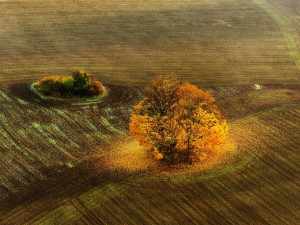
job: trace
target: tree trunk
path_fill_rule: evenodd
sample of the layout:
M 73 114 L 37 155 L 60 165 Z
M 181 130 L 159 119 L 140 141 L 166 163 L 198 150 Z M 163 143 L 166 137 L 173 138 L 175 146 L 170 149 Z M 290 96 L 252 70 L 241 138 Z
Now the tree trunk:
M 170 161 L 171 165 L 174 165 L 175 163 L 175 148 L 176 144 L 177 143 L 173 144 L 170 146 L 171 154 L 171 163 Z
M 174 165 L 174 161 L 175 151 L 173 150 L 171 154 L 171 165 Z
M 188 138 L 187 145 L 187 160 L 189 164 L 192 164 L 192 161 L 190 159 L 190 138 Z

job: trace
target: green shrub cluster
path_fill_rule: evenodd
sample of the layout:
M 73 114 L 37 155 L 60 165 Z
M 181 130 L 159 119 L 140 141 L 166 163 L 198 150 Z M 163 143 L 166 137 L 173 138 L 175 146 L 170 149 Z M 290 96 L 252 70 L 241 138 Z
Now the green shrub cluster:
M 104 92 L 103 86 L 101 82 L 97 81 L 93 75 L 82 71 L 75 71 L 69 76 L 48 76 L 35 83 L 34 86 L 40 93 L 47 96 L 58 97 L 70 98 L 75 97 L 82 97 L 86 96 L 89 97 L 102 95 Z

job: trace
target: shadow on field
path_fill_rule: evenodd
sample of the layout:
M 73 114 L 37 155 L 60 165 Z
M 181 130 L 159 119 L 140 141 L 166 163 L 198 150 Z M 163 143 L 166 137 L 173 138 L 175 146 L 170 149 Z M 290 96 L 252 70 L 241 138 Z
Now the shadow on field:
M 12 95 L 32 104 L 41 105 L 39 106 L 47 107 L 55 105 L 60 105 L 64 103 L 56 101 L 50 100 L 45 100 L 41 99 L 38 95 L 31 90 L 30 87 L 31 84 L 25 83 L 21 83 L 23 84 L 14 84 L 9 86 Z
M 69 107 L 72 106 L 77 107 L 81 104 L 97 104 L 100 108 L 108 107 L 119 106 L 123 105 L 127 103 L 134 103 L 140 100 L 141 96 L 141 88 L 135 87 L 130 87 L 110 85 L 104 85 L 107 92 L 103 97 L 98 100 L 89 102 L 85 100 L 76 100 L 64 101 L 49 99 L 42 99 L 35 93 L 29 88 L 31 84 L 25 83 L 21 84 L 14 84 L 9 86 L 12 96 L 17 97 L 27 102 L 44 107 L 48 107 L 65 106 Z
M 51 207 L 51 203 L 57 206 L 57 203 L 69 198 L 75 197 L 91 189 L 100 185 L 104 185 L 107 183 L 121 183 L 129 179 L 133 174 L 124 173 L 124 171 L 111 171 L 99 168 L 99 162 L 102 158 L 98 158 L 93 163 L 89 162 L 83 162 L 79 166 L 56 173 L 54 173 L 49 177 L 47 179 L 38 181 L 26 188 L 16 194 L 12 194 L 0 204 L 0 216 L 20 205 L 25 207 L 36 201 L 50 203 L 43 205 L 45 207 Z M 97 168 L 93 167 L 94 163 L 96 163 L 98 164 Z

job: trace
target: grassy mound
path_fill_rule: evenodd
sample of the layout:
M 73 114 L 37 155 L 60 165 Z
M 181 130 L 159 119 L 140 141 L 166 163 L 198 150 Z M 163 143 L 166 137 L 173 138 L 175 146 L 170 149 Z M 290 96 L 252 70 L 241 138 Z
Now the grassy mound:
M 81 97 L 93 97 L 100 96 L 104 94 L 104 89 L 102 83 L 96 80 L 94 76 L 83 71 L 75 71 L 69 76 L 48 76 L 43 78 L 37 82 L 32 85 L 38 92 L 44 96 L 58 98 L 64 98 L 71 99 Z

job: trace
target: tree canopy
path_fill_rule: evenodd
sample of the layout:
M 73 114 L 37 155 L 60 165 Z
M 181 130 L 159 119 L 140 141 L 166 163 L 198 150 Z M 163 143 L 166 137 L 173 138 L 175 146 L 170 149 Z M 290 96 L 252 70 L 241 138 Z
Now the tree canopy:
M 228 131 L 228 127 L 217 106 L 214 99 L 209 92 L 206 92 L 187 82 L 183 83 L 173 74 L 167 77 L 158 76 L 150 82 L 150 84 L 143 89 L 144 98 L 135 106 L 130 118 L 130 134 L 139 141 L 140 145 L 144 146 L 151 150 L 158 159 L 163 159 L 172 164 L 179 162 L 187 162 L 191 163 L 209 153 L 214 146 L 224 143 Z

